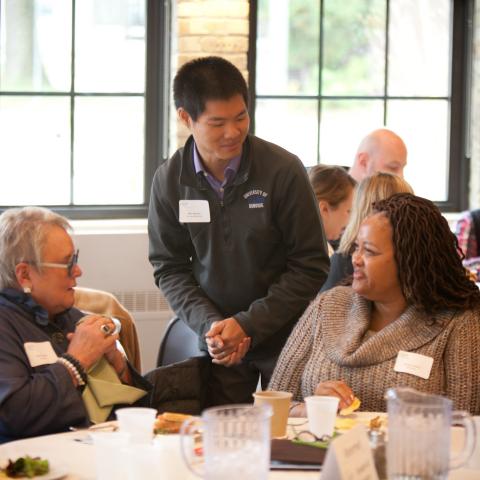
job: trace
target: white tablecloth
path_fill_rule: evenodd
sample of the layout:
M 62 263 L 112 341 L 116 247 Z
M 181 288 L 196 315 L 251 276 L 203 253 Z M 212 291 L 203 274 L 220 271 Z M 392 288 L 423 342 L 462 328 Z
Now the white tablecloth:
M 83 442 L 89 435 L 87 431 L 78 431 L 32 438 L 7 443 L 0 446 L 0 462 L 9 458 L 14 459 L 24 455 L 37 456 L 49 459 L 53 472 L 67 473 L 66 480 L 95 480 L 94 446 Z M 318 472 L 292 471 L 270 471 L 269 480 L 304 480 L 319 479 L 320 475 Z M 480 480 L 480 470 L 471 470 L 463 468 L 449 472 L 449 480 Z M 452 434 L 453 449 L 456 449 L 456 445 L 461 445 L 462 439 L 462 433 L 457 431 Z M 356 417 L 360 423 L 364 423 L 374 414 L 366 413 L 358 413 Z M 296 423 L 302 421 L 299 419 L 291 419 L 291 423 Z M 189 478 L 198 478 L 193 476 Z

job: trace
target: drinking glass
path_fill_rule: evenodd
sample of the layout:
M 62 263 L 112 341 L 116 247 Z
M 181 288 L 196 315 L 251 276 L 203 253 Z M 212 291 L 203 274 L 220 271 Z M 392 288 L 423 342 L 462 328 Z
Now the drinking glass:
M 125 469 L 125 452 L 129 442 L 129 434 L 117 432 L 92 432 L 90 434 L 93 440 L 95 454 L 96 476 L 96 480 L 110 480 L 114 478 L 118 480 L 127 480 L 127 473 Z
M 475 427 L 469 413 L 458 411 L 452 412 L 452 401 L 444 397 L 422 393 L 409 388 L 401 387 L 387 390 L 388 416 L 387 462 L 388 478 L 392 480 L 447 480 L 449 469 L 458 468 L 464 464 L 472 454 L 475 441 Z M 451 428 L 452 424 L 465 426 L 466 440 L 463 449 L 450 459 Z
M 189 469 L 183 460 L 180 448 L 181 446 L 179 435 L 172 435 L 167 434 L 163 435 L 157 435 L 154 439 L 153 443 L 158 449 L 159 460 L 161 464 L 161 476 L 157 477 L 160 479 L 177 480 L 191 480 L 196 478 L 192 472 Z
M 118 409 L 115 413 L 117 417 L 120 431 L 130 434 L 130 441 L 132 444 L 151 443 L 153 436 L 153 431 L 155 419 L 157 413 L 156 409 L 136 407 Z
M 232 405 L 227 407 L 217 407 L 205 410 L 200 418 L 192 418 L 183 423 L 181 430 L 181 447 L 185 462 L 192 472 L 209 480 L 266 480 L 268 476 L 270 459 L 270 420 L 272 412 L 271 406 Z M 202 448 L 199 447 L 199 437 L 202 437 Z M 201 461 L 202 455 L 204 460 L 203 465 Z
M 480 470 L 480 416 L 474 416 L 473 420 L 475 424 L 476 436 L 476 440 L 474 450 L 472 455 L 467 463 L 467 467 L 471 469 L 475 469 Z
M 329 396 L 310 396 L 305 398 L 309 428 L 309 429 L 316 437 L 321 438 L 325 436 L 333 436 L 335 423 L 338 408 L 339 400 L 337 397 Z

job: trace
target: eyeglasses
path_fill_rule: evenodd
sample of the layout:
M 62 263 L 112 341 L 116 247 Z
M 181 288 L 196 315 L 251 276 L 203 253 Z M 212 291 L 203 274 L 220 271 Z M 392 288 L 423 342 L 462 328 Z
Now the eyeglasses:
M 328 435 L 323 435 L 322 437 L 318 437 L 310 431 L 305 430 L 299 432 L 295 434 L 294 440 L 300 443 L 312 443 L 317 442 L 324 443 L 328 444 L 331 441 L 332 437 Z
M 67 273 L 71 278 L 73 271 L 74 267 L 76 266 L 78 262 L 79 251 L 77 248 L 77 250 L 72 256 L 69 262 L 66 264 L 59 263 L 45 262 L 37 263 L 41 267 L 45 267 L 60 268 L 67 269 Z
M 326 435 L 318 437 L 310 431 L 306 430 L 297 431 L 294 425 L 291 425 L 294 435 L 295 435 L 292 440 L 293 443 L 304 444 L 311 445 L 320 448 L 328 448 L 330 441 L 331 443 L 332 438 L 336 436 L 336 433 L 334 433 L 333 437 Z M 298 427 L 306 424 L 299 424 L 301 425 L 295 425 Z

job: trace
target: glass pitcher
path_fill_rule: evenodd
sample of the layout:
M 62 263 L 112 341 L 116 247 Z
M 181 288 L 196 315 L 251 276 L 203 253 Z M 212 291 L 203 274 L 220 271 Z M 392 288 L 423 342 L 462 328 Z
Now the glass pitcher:
M 183 458 L 192 472 L 209 480 L 266 480 L 268 476 L 270 459 L 270 419 L 273 411 L 269 405 L 256 406 L 246 405 L 230 405 L 232 406 L 211 408 L 204 411 L 201 418 L 193 418 L 184 422 L 181 429 L 181 447 Z
M 388 390 L 386 395 L 388 406 L 388 429 L 387 462 L 388 478 L 392 480 L 442 480 L 447 479 L 449 470 L 463 465 L 471 455 L 475 444 L 475 426 L 472 419 L 468 413 L 459 411 L 452 412 L 452 401 L 444 397 L 422 393 L 412 389 L 399 387 Z M 451 439 L 451 428 L 452 424 L 465 426 L 465 441 L 462 450 L 454 456 L 450 457 Z

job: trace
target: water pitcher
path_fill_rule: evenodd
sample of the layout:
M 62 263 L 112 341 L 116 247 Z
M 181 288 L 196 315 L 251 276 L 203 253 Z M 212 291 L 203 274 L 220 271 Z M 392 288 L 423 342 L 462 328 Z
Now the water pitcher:
M 458 468 L 466 462 L 472 453 L 475 442 L 475 426 L 469 413 L 458 411 L 452 412 L 452 401 L 444 397 L 422 393 L 409 388 L 400 387 L 387 390 L 388 416 L 388 429 L 387 462 L 388 478 L 392 480 L 442 480 L 447 479 L 449 469 Z M 450 457 L 451 433 L 452 424 L 465 426 L 465 441 L 462 450 L 454 456 Z
M 196 474 L 210 480 L 266 480 L 268 476 L 270 459 L 270 419 L 272 415 L 271 406 L 231 405 L 232 406 L 210 408 L 204 411 L 201 418 L 193 418 L 188 420 L 182 425 L 181 434 L 181 448 L 184 459 L 190 469 Z

